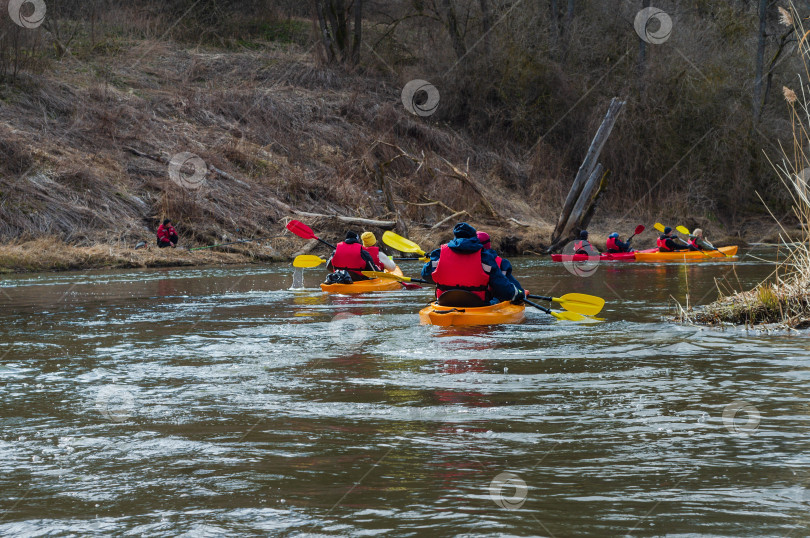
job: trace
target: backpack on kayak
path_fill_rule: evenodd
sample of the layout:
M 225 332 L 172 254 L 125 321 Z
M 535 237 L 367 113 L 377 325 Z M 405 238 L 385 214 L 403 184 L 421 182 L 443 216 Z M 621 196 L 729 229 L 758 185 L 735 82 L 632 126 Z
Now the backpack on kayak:
M 352 284 L 353 282 L 352 278 L 348 271 L 344 270 L 339 270 L 331 273 L 327 275 L 325 282 L 327 284 Z

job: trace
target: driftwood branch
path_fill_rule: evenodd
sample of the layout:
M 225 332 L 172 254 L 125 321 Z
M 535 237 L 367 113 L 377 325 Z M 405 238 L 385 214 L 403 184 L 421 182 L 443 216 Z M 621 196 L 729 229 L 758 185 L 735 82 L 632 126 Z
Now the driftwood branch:
M 465 214 L 469 214 L 466 211 L 462 210 L 451 215 L 443 219 L 432 226 L 431 229 L 435 229 L 438 228 L 447 222 L 460 217 Z
M 453 170 L 454 174 L 446 174 L 451 177 L 458 179 L 473 189 L 479 196 L 483 204 L 494 218 L 500 218 L 500 216 L 494 209 L 487 198 L 476 183 L 472 179 L 470 176 L 442 157 L 441 159 Z
M 313 218 L 332 219 L 349 224 L 378 227 L 384 229 L 392 229 L 397 225 L 396 221 L 370 219 L 355 217 L 349 217 L 338 215 L 330 215 L 292 210 L 291 212 L 299 216 Z

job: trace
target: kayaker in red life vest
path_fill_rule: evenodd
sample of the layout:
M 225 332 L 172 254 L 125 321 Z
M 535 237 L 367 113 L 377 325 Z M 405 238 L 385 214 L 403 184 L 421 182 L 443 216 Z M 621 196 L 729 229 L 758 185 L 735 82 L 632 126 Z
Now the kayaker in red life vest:
M 179 240 L 179 237 L 174 227 L 173 227 L 170 219 L 165 219 L 161 225 L 158 228 L 156 233 L 157 237 L 157 246 L 160 248 L 170 247 L 175 248 Z
M 423 278 L 437 284 L 437 300 L 445 293 L 452 290 L 461 290 L 470 292 L 478 297 L 483 303 L 495 304 L 499 302 L 510 301 L 521 304 L 525 297 L 525 292 L 521 287 L 510 282 L 498 268 L 495 254 L 490 250 L 484 250 L 475 229 L 467 223 L 459 223 L 453 228 L 454 239 L 429 254 L 430 261 L 424 265 L 421 273 Z
M 656 244 L 660 252 L 670 252 L 687 250 L 690 246 L 679 237 L 672 234 L 672 227 L 665 227 L 664 232 L 657 240 Z
M 715 250 L 715 247 L 711 243 L 704 239 L 702 229 L 697 228 L 693 230 L 692 234 L 690 234 L 688 244 L 690 249 L 695 251 L 700 250 Z
M 512 266 L 509 260 L 506 259 L 499 256 L 495 250 L 491 248 L 491 239 L 487 232 L 477 231 L 477 237 L 483 247 L 484 251 L 489 251 L 495 258 L 497 266 L 499 267 L 503 275 L 514 285 L 522 289 L 521 285 L 512 275 Z
M 371 232 L 364 232 L 361 236 L 364 250 L 370 254 L 375 265 L 382 270 L 383 268 L 389 271 L 394 271 L 396 265 L 384 252 L 380 251 L 379 247 L 374 246 L 377 242 L 375 235 Z
M 358 236 L 355 232 L 351 231 L 346 233 L 346 239 L 336 245 L 336 250 L 327 262 L 327 269 L 331 271 L 344 270 L 348 271 L 354 281 L 365 280 L 368 278 L 361 274 L 361 271 L 378 271 L 379 269 L 375 264 L 370 253 L 362 248 L 362 245 Z
M 630 242 L 632 238 L 626 242 L 622 242 L 618 233 L 614 232 L 609 235 L 606 244 L 608 254 L 609 253 L 613 253 L 632 252 Z
M 574 254 L 584 254 L 588 256 L 599 256 L 600 252 L 587 240 L 589 235 L 587 230 L 582 230 L 580 233 L 580 239 L 575 243 L 574 248 Z

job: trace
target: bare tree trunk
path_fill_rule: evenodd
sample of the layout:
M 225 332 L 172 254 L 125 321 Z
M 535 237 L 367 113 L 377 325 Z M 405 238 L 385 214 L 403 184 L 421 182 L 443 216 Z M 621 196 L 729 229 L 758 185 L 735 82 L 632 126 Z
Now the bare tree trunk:
M 321 32 L 322 43 L 326 52 L 328 62 L 333 62 L 335 59 L 334 46 L 331 34 L 324 15 L 324 0 L 314 0 L 317 15 Z
M 640 78 L 643 75 L 646 69 L 646 41 L 639 36 L 639 51 L 638 70 L 638 74 Z M 651 0 L 642 0 L 642 8 L 646 8 L 650 7 Z M 641 81 L 638 82 L 641 84 Z
M 482 14 L 482 28 L 485 52 L 488 56 L 490 53 L 490 44 L 489 33 L 492 27 L 490 10 L 488 0 L 480 0 L 480 7 Z
M 763 79 L 764 57 L 766 42 L 766 28 L 767 8 L 768 0 L 759 0 L 759 26 L 755 78 L 753 90 L 753 125 L 756 126 L 760 118 L 763 104 L 762 99 Z
M 455 53 L 459 59 L 466 55 L 467 49 L 459 29 L 456 14 L 450 0 L 442 0 L 442 6 L 447 24 L 447 28 L 450 35 Z
M 362 14 L 363 0 L 354 0 L 353 11 L 354 9 L 354 39 L 352 47 L 352 64 L 356 65 L 359 63 L 361 42 L 362 40 Z
M 362 14 L 363 0 L 356 0 L 347 8 L 345 0 L 314 0 L 316 11 L 321 32 L 321 38 L 327 54 L 327 61 L 332 62 L 336 60 L 345 63 L 357 63 L 359 59 L 362 36 Z M 354 29 L 351 28 L 351 16 L 353 12 L 354 18 Z
M 573 19 L 574 11 L 574 0 L 568 0 L 567 10 L 566 15 L 566 27 L 567 31 L 570 31 L 570 27 Z
M 560 43 L 559 42 L 560 35 L 558 5 L 557 0 L 551 0 L 550 10 L 551 32 L 554 42 L 555 46 L 559 47 Z

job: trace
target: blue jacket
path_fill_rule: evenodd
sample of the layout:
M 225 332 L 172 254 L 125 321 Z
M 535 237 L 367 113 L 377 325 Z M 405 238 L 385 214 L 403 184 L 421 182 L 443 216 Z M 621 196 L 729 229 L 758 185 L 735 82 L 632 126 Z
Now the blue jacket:
M 515 286 L 521 289 L 523 289 L 521 285 L 512 274 L 513 268 L 509 260 L 502 257 L 500 267 L 502 272 L 506 278 L 508 280 Z M 484 253 L 490 253 L 494 259 L 498 256 L 497 252 L 493 249 L 485 249 Z
M 495 252 L 490 249 L 482 250 L 483 246 L 477 238 L 456 238 L 447 243 L 451 249 L 462 254 L 475 252 L 483 250 L 481 255 L 482 264 L 490 268 L 483 267 L 489 275 L 489 286 L 491 294 L 499 301 L 511 301 L 523 296 L 524 292 L 519 283 L 513 278 L 508 278 L 497 267 Z M 430 262 L 425 263 L 422 270 L 422 278 L 432 282 L 431 276 L 440 258 L 440 248 L 429 253 Z M 511 264 L 509 264 L 509 273 L 511 277 Z

